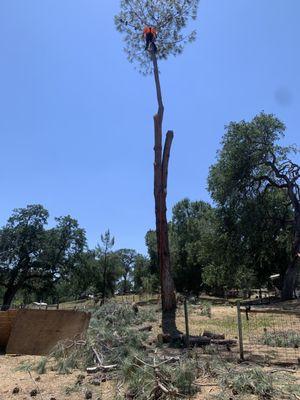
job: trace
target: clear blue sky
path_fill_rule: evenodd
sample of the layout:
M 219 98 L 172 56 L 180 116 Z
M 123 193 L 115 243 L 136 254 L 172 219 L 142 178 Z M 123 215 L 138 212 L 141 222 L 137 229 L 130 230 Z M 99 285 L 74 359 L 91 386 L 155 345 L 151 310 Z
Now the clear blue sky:
M 156 108 L 152 78 L 141 77 L 127 61 L 122 50 L 122 36 L 114 29 L 113 16 L 118 10 L 119 0 L 1 0 L 0 5 L 0 123 L 1 145 L 0 170 L 0 224 L 4 225 L 13 208 L 41 202 L 50 212 L 51 217 L 70 214 L 86 229 L 90 246 L 94 246 L 99 239 L 100 233 L 109 228 L 116 238 L 116 247 L 129 247 L 144 252 L 144 235 L 149 228 L 154 226 L 153 181 L 153 145 L 152 116 Z M 206 190 L 208 169 L 214 161 L 225 124 L 232 120 L 249 119 L 262 110 L 274 113 L 287 124 L 287 143 L 299 143 L 300 77 L 299 39 L 300 35 L 300 2 L 296 0 L 201 0 L 197 23 L 198 35 L 197 42 L 187 47 L 183 55 L 169 60 L 161 66 L 166 113 L 165 128 L 175 130 L 175 138 L 171 156 L 169 182 L 169 211 L 176 202 L 184 198 L 210 200 Z

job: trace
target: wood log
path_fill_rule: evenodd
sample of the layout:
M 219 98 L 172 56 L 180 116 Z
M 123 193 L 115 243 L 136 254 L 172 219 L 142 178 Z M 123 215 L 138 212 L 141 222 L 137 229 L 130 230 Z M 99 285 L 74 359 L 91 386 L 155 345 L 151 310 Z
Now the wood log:
M 225 339 L 225 335 L 223 334 L 219 334 L 204 330 L 201 336 L 203 336 L 213 339 Z
M 186 342 L 186 336 L 184 335 L 172 336 L 169 334 L 159 334 L 158 337 L 158 341 L 161 343 L 174 343 L 178 342 L 184 345 Z M 211 339 L 207 337 L 201 336 L 189 336 L 189 341 L 191 346 L 205 346 L 210 344 L 211 343 Z
M 189 342 L 190 346 L 197 346 L 201 347 L 202 346 L 206 346 L 211 344 L 211 339 L 207 337 L 203 336 L 190 336 L 189 338 Z M 184 342 L 185 344 L 185 339 Z
M 116 364 L 112 364 L 114 365 L 99 365 L 94 367 L 90 367 L 86 368 L 86 372 L 90 374 L 99 372 L 100 371 L 107 372 L 112 370 L 116 368 L 117 368 L 118 365 Z
M 132 308 L 135 314 L 138 314 L 139 311 L 138 306 L 135 302 L 132 306 Z
M 139 332 L 150 332 L 152 330 L 153 326 L 151 325 L 148 325 L 140 327 L 137 329 Z
M 86 368 L 86 372 L 90 374 L 99 372 L 100 371 L 100 367 L 98 366 L 94 367 L 88 367 Z
M 172 338 L 170 334 L 162 334 L 162 333 L 157 335 L 157 341 L 162 344 L 165 343 L 170 343 L 172 340 Z
M 211 344 L 214 344 L 228 346 L 233 346 L 237 344 L 237 341 L 236 340 L 232 340 L 228 339 L 227 340 L 217 339 L 211 339 Z

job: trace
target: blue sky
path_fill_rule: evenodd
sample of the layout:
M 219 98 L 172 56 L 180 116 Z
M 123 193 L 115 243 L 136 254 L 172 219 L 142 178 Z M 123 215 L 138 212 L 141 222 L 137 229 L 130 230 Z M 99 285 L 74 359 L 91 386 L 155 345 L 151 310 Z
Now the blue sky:
M 50 212 L 51 217 L 70 214 L 86 229 L 90 247 L 99 241 L 100 234 L 108 228 L 116 238 L 116 247 L 131 247 L 145 253 L 144 236 L 149 228 L 154 226 L 153 180 L 153 145 L 152 116 L 156 109 L 154 88 L 152 78 L 140 76 L 127 61 L 122 50 L 122 36 L 114 29 L 113 16 L 118 10 L 119 0 L 0 0 L 0 111 L 1 154 L 0 159 L 0 224 L 4 225 L 13 208 L 41 202 Z M 287 143 L 299 143 L 300 77 L 300 56 L 299 49 L 300 27 L 300 2 L 296 0 L 201 0 L 197 24 L 198 40 L 187 47 L 183 55 L 170 59 L 161 65 L 161 75 L 165 104 L 165 129 L 174 129 L 175 135 L 170 163 L 169 184 L 169 213 L 175 203 L 185 197 L 195 200 L 209 200 L 206 181 L 209 167 L 214 161 L 225 126 L 231 120 L 249 119 L 262 110 L 274 113 L 287 124 Z

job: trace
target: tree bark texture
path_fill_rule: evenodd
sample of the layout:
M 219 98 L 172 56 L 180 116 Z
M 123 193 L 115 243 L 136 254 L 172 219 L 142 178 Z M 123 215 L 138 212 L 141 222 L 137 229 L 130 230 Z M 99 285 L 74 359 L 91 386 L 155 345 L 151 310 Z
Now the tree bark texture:
M 286 271 L 283 284 L 282 295 L 282 300 L 288 300 L 294 298 L 294 291 L 296 283 L 299 266 L 300 258 L 300 206 L 295 208 L 294 232 L 294 237 L 292 249 L 291 261 L 289 266 Z
M 3 303 L 1 307 L 1 311 L 5 311 L 9 309 L 14 298 L 18 290 L 18 288 L 14 286 L 7 288 L 3 296 Z
M 104 304 L 104 303 L 106 299 L 106 283 L 107 277 L 106 279 L 107 273 L 107 249 L 105 249 L 104 264 L 103 281 L 103 289 L 101 305 Z
M 176 325 L 176 302 L 175 287 L 171 271 L 168 231 L 166 197 L 167 199 L 167 190 L 168 168 L 171 146 L 173 138 L 173 131 L 167 131 L 163 149 L 162 127 L 164 110 L 162 98 L 159 74 L 156 56 L 152 49 L 152 58 L 158 105 L 158 110 L 154 117 L 154 126 L 155 140 L 154 151 L 155 155 L 154 166 L 154 191 L 155 205 L 156 225 L 157 247 L 160 274 L 162 309 L 162 326 L 163 332 L 173 335 L 177 332 Z

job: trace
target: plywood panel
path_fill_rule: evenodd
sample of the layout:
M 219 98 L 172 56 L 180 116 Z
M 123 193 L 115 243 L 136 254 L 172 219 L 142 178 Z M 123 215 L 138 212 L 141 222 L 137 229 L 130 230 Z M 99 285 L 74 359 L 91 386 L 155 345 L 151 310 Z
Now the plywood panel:
M 0 311 L 0 347 L 5 348 L 7 345 L 11 331 L 13 322 L 16 316 L 18 311 L 16 310 L 10 310 L 6 311 Z
M 19 310 L 13 325 L 7 347 L 6 352 L 10 354 L 43 355 L 47 355 L 60 340 L 71 339 L 81 337 L 85 334 L 89 324 L 90 317 L 90 313 L 67 310 Z

